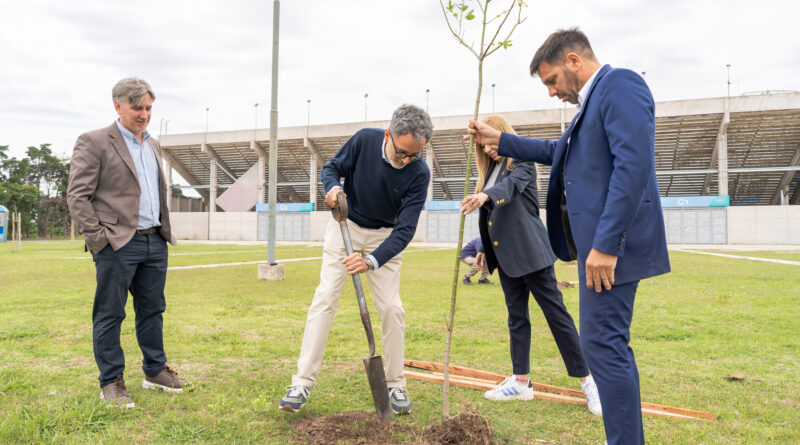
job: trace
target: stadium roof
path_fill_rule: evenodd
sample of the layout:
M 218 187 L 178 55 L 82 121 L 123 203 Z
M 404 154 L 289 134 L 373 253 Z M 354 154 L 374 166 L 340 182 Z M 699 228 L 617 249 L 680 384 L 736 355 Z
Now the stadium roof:
M 662 102 L 656 104 L 655 162 L 661 196 L 718 195 L 717 149 L 720 137 L 727 137 L 728 189 L 732 205 L 765 205 L 781 203 L 781 189 L 792 204 L 800 204 L 800 92 L 730 97 L 729 122 L 725 120 L 725 97 Z M 218 187 L 227 187 L 258 162 L 259 154 L 269 156 L 269 129 L 166 135 L 161 138 L 162 147 L 173 168 L 207 199 L 211 163 L 214 158 L 219 166 Z M 388 120 L 352 123 L 278 128 L 277 186 L 278 202 L 309 202 L 311 157 L 316 155 L 319 168 L 334 155 L 341 145 L 358 130 L 365 127 L 387 128 Z M 468 116 L 432 117 L 435 131 L 425 157 L 433 172 L 433 200 L 460 199 L 463 193 L 467 146 L 462 140 Z M 520 135 L 545 139 L 557 139 L 576 112 L 574 107 L 502 113 Z M 540 199 L 545 198 L 549 168 L 540 165 Z M 318 209 L 325 210 L 323 186 L 318 182 L 316 189 Z

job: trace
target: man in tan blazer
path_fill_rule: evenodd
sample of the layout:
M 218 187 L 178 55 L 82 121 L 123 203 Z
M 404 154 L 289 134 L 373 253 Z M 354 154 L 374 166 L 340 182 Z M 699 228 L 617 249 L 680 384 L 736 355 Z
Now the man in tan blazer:
M 133 298 L 136 334 L 143 356 L 144 388 L 182 393 L 185 382 L 167 366 L 163 343 L 163 313 L 166 307 L 164 292 L 168 253 L 166 243 L 176 244 L 171 231 L 167 201 L 170 195 L 161 166 L 162 156 L 159 142 L 151 137 L 146 129 L 151 117 L 155 95 L 147 82 L 137 78 L 126 78 L 119 81 L 112 90 L 113 104 L 120 118 L 108 127 L 84 133 L 77 140 L 71 160 L 67 198 L 71 216 L 84 236 L 86 248 L 91 251 L 96 267 L 97 285 L 92 316 L 94 354 L 100 373 L 101 398 L 116 406 L 135 407 L 134 403 L 125 386 L 123 375 L 125 364 L 124 353 L 120 345 L 120 331 L 129 290 Z

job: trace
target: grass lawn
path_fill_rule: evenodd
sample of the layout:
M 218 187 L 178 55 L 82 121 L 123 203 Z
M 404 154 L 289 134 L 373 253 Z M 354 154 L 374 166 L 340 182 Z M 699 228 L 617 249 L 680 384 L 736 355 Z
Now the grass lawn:
M 293 415 L 275 409 L 295 369 L 308 305 L 319 278 L 319 259 L 286 262 L 285 282 L 257 281 L 255 264 L 211 268 L 172 270 L 168 273 L 165 339 L 169 363 L 194 384 L 195 391 L 177 396 L 143 390 L 140 352 L 135 340 L 131 299 L 121 338 L 127 359 L 126 381 L 137 406 L 132 410 L 109 409 L 100 401 L 91 343 L 91 312 L 95 284 L 93 264 L 79 242 L 25 242 L 22 253 L 12 252 L 10 244 L 0 245 L 0 443 L 289 443 L 294 418 L 373 409 L 361 360 L 368 351 L 351 282 L 345 285 L 317 385 L 301 414 Z M 719 416 L 715 422 L 644 417 L 647 443 L 800 443 L 800 324 L 797 319 L 800 290 L 800 267 L 672 251 L 672 274 L 642 282 L 638 291 L 631 342 L 639 366 L 643 401 L 713 412 Z M 602 421 L 582 407 L 539 400 L 514 403 L 488 402 L 478 390 L 451 387 L 451 414 L 472 408 L 487 417 L 498 443 L 600 444 L 604 440 Z M 449 306 L 454 251 L 411 247 L 404 257 L 401 294 L 407 314 L 406 358 L 443 362 L 445 319 Z M 500 285 L 460 287 L 452 360 L 456 364 L 503 373 L 511 373 L 505 308 Z M 579 389 L 578 380 L 569 378 L 539 308 L 533 303 L 532 378 L 539 382 Z M 171 249 L 170 267 L 264 260 L 266 248 L 258 246 L 185 244 Z M 441 385 L 410 380 L 408 387 L 414 406 L 414 413 L 396 421 L 418 427 L 441 421 Z M 322 252 L 319 246 L 279 245 L 278 259 L 318 257 Z M 575 288 L 563 291 L 566 305 L 577 321 L 578 292 Z M 577 268 L 557 265 L 558 280 L 577 280 Z M 798 256 L 757 252 L 760 257 L 794 259 Z M 728 380 L 729 375 L 742 375 L 744 380 Z M 372 308 L 373 325 L 381 326 Z

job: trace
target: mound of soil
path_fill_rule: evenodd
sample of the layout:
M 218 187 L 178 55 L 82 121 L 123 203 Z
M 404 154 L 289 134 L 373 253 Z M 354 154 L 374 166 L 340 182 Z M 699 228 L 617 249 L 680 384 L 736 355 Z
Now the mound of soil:
M 375 414 L 362 411 L 355 411 L 326 416 L 307 418 L 301 418 L 294 421 L 292 425 L 294 439 L 300 443 L 327 445 L 345 444 L 376 444 L 397 443 L 398 436 L 405 435 L 415 436 L 413 429 L 409 426 L 393 422 L 380 422 Z
M 425 428 L 422 435 L 423 443 L 439 445 L 453 445 L 457 444 L 474 445 L 492 445 L 495 443 L 487 419 L 478 413 L 471 411 L 467 411 L 443 421 L 442 423 L 431 425 Z
M 439 445 L 463 444 L 468 445 L 489 445 L 495 443 L 487 420 L 477 412 L 467 411 L 440 423 L 427 426 L 421 433 L 410 426 L 394 422 L 384 423 L 379 421 L 374 413 L 359 411 L 309 418 L 301 418 L 294 421 L 292 425 L 294 440 L 300 443 L 311 443 L 324 445 L 353 444 L 365 445 L 374 444 Z

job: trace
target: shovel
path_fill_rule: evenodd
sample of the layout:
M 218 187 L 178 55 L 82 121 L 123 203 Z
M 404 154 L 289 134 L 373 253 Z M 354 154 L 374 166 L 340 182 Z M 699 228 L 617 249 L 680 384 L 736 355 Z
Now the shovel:
M 376 412 L 379 419 L 384 422 L 392 420 L 393 415 L 390 404 L 387 385 L 381 356 L 376 356 L 374 338 L 364 292 L 359 274 L 353 274 L 352 278 L 356 293 L 362 322 L 365 329 L 369 347 L 369 356 L 363 360 Z M 350 235 L 347 223 L 348 210 L 347 201 L 344 193 L 339 191 L 337 198 L 339 203 L 337 207 L 331 209 L 333 217 L 339 223 L 347 255 L 351 255 L 353 251 Z

